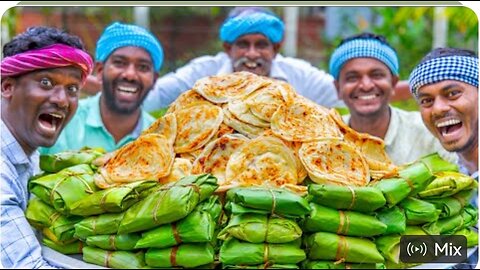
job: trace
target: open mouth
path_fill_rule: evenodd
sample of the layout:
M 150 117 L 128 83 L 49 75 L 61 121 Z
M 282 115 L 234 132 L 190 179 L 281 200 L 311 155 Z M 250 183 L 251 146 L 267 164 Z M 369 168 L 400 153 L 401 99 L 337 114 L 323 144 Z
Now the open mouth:
M 370 94 L 368 95 L 362 95 L 353 97 L 356 99 L 363 100 L 372 100 L 380 96 L 379 94 Z
M 50 133 L 55 132 L 61 125 L 63 121 L 64 117 L 64 115 L 57 113 L 44 113 L 39 115 L 39 124 L 42 129 Z
M 128 94 L 136 94 L 134 93 L 138 92 L 139 88 L 138 87 L 126 86 L 118 86 L 117 89 L 118 91 Z
M 443 120 L 436 123 L 436 126 L 442 136 L 444 136 L 444 137 L 449 135 L 460 129 L 462 126 L 463 125 L 461 121 L 457 119 L 450 119 L 448 120 Z
M 262 66 L 261 63 L 260 63 L 253 61 L 246 61 L 244 64 L 247 68 L 252 69 L 254 69 L 258 67 L 259 69 Z

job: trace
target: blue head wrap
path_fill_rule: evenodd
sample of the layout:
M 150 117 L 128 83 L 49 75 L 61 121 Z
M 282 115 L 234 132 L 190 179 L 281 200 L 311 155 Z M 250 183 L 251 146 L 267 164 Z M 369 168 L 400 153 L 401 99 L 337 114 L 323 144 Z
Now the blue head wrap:
M 386 44 L 376 39 L 370 38 L 357 38 L 349 41 L 341 45 L 335 50 L 330 59 L 329 68 L 330 72 L 335 79 L 338 80 L 341 68 L 348 61 L 354 58 L 374 58 L 382 62 L 390 69 L 393 74 L 398 76 L 399 72 L 399 64 L 396 52 Z
M 434 58 L 419 64 L 414 69 L 410 75 L 409 82 L 410 89 L 413 95 L 417 97 L 418 90 L 423 86 L 445 80 L 454 80 L 463 82 L 469 84 L 478 88 L 479 64 L 478 58 L 474 57 L 452 55 L 454 56 L 447 56 Z
M 112 52 L 121 47 L 134 46 L 145 49 L 151 56 L 155 73 L 160 70 L 163 60 L 163 51 L 160 43 L 156 37 L 149 31 L 139 26 L 115 22 L 106 28 L 97 42 L 96 49 L 96 61 L 104 62 L 109 57 Z
M 273 14 L 253 9 L 247 9 L 235 16 L 227 18 L 221 27 L 220 32 L 220 39 L 225 42 L 232 43 L 238 38 L 243 35 L 248 34 L 260 33 L 267 37 L 272 43 L 278 43 L 283 39 L 284 29 L 284 23 L 278 17 Z

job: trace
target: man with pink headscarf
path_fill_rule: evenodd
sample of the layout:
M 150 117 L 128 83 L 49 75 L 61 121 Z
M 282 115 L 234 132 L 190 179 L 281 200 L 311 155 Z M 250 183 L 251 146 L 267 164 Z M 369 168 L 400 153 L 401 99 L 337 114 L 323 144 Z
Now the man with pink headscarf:
M 24 214 L 29 198 L 27 183 L 38 169 L 38 155 L 37 148 L 41 146 L 47 147 L 54 144 L 62 130 L 77 110 L 78 102 L 78 92 L 93 69 L 93 61 L 85 50 L 81 40 L 58 29 L 46 27 L 33 27 L 15 37 L 3 47 L 4 58 L 1 63 L 1 158 L 1 209 L 1 226 L 0 251 L 2 268 L 54 268 L 42 258 L 40 245 Z

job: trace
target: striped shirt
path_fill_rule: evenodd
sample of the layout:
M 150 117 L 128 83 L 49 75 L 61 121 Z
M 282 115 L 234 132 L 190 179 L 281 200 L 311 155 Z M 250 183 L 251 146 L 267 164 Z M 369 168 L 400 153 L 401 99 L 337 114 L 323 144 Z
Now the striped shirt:
M 42 256 L 40 244 L 26 218 L 24 213 L 26 209 L 29 196 L 27 187 L 28 179 L 35 173 L 38 166 L 38 153 L 36 152 L 28 157 L 3 121 L 0 121 L 1 129 L 1 198 L 1 209 L 0 229 L 1 263 L 3 268 L 22 268 L 26 269 L 39 268 L 54 268 L 45 261 Z

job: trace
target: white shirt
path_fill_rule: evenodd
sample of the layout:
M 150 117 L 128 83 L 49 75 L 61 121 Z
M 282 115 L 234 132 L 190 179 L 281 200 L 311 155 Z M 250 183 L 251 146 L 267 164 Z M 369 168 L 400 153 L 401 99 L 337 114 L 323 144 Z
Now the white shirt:
M 455 164 L 458 162 L 458 158 L 457 154 L 446 151 L 440 143 L 429 131 L 425 126 L 419 112 L 415 112 L 405 111 L 391 106 L 391 119 L 384 140 L 386 153 L 395 165 L 403 165 L 415 161 L 422 157 L 435 152 L 438 152 L 443 159 Z M 349 123 L 350 115 L 344 115 L 343 119 L 345 123 Z
M 148 111 L 152 111 L 169 106 L 180 94 L 192 88 L 195 82 L 199 79 L 208 76 L 229 74 L 233 72 L 232 63 L 228 55 L 224 52 L 220 52 L 214 56 L 204 56 L 193 59 L 186 65 L 179 68 L 175 73 L 171 72 L 158 79 L 143 104 L 143 108 Z M 272 63 L 270 77 L 286 81 L 293 86 L 297 93 L 321 105 L 329 108 L 334 107 L 345 107 L 344 102 L 338 99 L 337 92 L 333 82 L 334 78 L 329 74 L 313 66 L 306 61 L 277 54 Z

